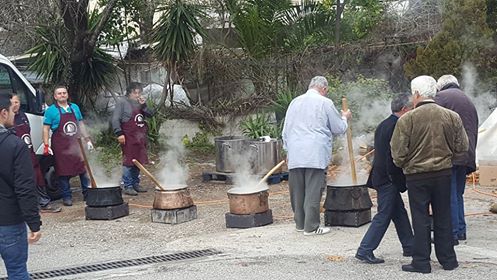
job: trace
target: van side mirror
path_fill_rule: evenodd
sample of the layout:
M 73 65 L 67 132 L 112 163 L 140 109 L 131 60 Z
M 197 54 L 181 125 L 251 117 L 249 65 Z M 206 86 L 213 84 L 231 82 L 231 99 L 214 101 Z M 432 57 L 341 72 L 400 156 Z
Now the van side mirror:
M 44 91 L 40 90 L 41 89 L 36 89 L 36 96 L 35 107 L 35 111 L 39 113 L 43 113 L 45 108 L 44 109 L 45 99 L 45 95 Z

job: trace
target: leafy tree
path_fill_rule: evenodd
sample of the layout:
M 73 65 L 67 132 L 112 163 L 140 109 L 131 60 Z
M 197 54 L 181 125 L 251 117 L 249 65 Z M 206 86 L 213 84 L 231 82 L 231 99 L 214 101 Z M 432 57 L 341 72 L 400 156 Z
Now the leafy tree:
M 446 0 L 444 4 L 442 29 L 426 47 L 419 47 L 416 51 L 416 57 L 407 63 L 404 67 L 406 76 L 410 78 L 423 74 L 432 75 L 436 77 L 449 73 L 457 76 L 461 74 L 462 68 L 465 63 L 471 63 L 481 70 L 487 66 L 487 57 L 480 54 L 489 52 L 492 45 L 492 32 L 489 28 L 486 21 L 486 13 L 487 9 L 485 0 Z
M 109 0 L 98 17 L 90 18 L 89 0 L 74 1 L 68 0 L 58 0 L 58 11 L 52 22 L 45 26 L 40 26 L 37 32 L 39 36 L 38 44 L 28 52 L 36 57 L 31 68 L 41 74 L 50 83 L 67 83 L 72 100 L 77 103 L 90 104 L 97 91 L 108 84 L 112 79 L 111 74 L 116 71 L 110 56 L 98 49 L 98 39 L 106 25 L 118 0 Z
M 184 64 L 190 59 L 196 48 L 195 37 L 196 33 L 205 38 L 206 34 L 198 19 L 205 14 L 198 5 L 190 4 L 180 0 L 173 0 L 161 7 L 163 13 L 154 29 L 154 40 L 158 43 L 154 48 L 155 56 L 166 65 L 167 70 L 162 99 L 159 104 L 163 104 L 168 93 L 170 97 L 171 106 L 173 106 L 173 86 L 172 79 L 182 82 L 179 78 L 178 68 L 179 64 Z
M 372 28 L 378 24 L 383 17 L 386 3 L 385 1 L 371 0 L 324 0 L 322 4 L 333 12 L 334 16 L 334 34 L 335 42 L 357 40 L 365 37 L 370 32 Z

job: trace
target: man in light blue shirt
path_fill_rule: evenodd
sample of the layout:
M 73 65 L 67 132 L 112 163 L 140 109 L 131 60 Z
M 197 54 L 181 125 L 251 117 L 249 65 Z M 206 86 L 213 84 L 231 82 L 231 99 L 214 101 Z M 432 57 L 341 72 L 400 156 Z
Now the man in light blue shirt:
M 290 196 L 297 231 L 303 231 L 305 236 L 325 234 L 330 232 L 330 228 L 320 226 L 320 203 L 322 192 L 326 185 L 325 171 L 331 159 L 333 135 L 344 134 L 347 128 L 347 120 L 352 116 L 349 110 L 340 114 L 335 107 L 331 99 L 326 97 L 328 90 L 328 82 L 324 76 L 316 76 L 311 81 L 306 93 L 295 98 L 290 104 L 286 114 L 283 132 L 284 147 L 288 155 L 289 180 Z

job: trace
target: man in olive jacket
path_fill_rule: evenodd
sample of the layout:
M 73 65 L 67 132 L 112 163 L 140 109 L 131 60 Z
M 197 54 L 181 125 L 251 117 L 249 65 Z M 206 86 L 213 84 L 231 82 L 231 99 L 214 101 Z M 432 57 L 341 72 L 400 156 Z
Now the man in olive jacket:
M 460 89 L 458 79 L 452 75 L 442 75 L 437 82 L 437 87 L 439 91 L 435 97 L 435 101 L 438 105 L 456 112 L 461 118 L 465 130 L 468 137 L 469 144 L 468 151 L 461 156 L 453 159 L 452 175 L 451 182 L 451 198 L 452 230 L 454 243 L 458 244 L 460 240 L 466 240 L 466 225 L 464 217 L 464 201 L 463 196 L 466 183 L 466 175 L 476 171 L 475 153 L 478 135 L 478 116 L 476 108 L 469 97 Z
M 463 127 L 461 119 L 457 113 L 437 105 L 433 99 L 436 94 L 436 80 L 429 76 L 420 76 L 411 81 L 411 91 L 415 108 L 401 117 L 398 121 L 391 140 L 391 150 L 394 163 L 403 169 L 406 179 L 414 233 L 413 258 L 411 264 L 401 266 L 403 271 L 412 272 L 431 273 L 430 258 L 431 250 L 429 208 L 431 203 L 433 214 L 435 251 L 438 260 L 445 270 L 452 270 L 458 267 L 452 236 L 452 229 L 450 213 L 450 197 L 452 161 L 454 157 L 466 152 L 468 148 L 468 139 Z

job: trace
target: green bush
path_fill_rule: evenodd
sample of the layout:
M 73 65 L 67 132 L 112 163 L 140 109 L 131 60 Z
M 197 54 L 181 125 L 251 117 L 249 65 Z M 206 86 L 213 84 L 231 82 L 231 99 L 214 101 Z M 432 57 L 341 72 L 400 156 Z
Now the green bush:
M 196 133 L 194 137 L 193 135 L 191 141 L 187 134 L 184 136 L 182 140 L 184 146 L 189 150 L 196 153 L 206 154 L 210 154 L 214 153 L 215 149 L 215 146 L 209 141 L 210 132 L 209 132 L 202 130 L 201 131 Z
M 261 114 L 257 114 L 254 116 L 249 116 L 239 124 L 242 130 L 243 135 L 253 139 L 257 139 L 263 136 L 269 136 L 272 138 L 280 138 L 282 126 L 282 122 L 278 125 L 271 123 L 270 118 L 268 114 L 263 113 Z

